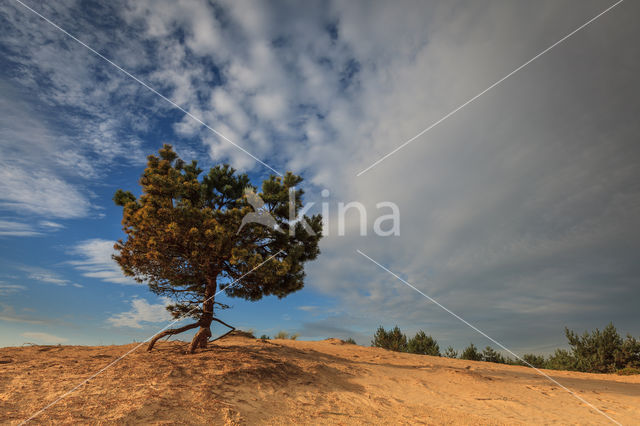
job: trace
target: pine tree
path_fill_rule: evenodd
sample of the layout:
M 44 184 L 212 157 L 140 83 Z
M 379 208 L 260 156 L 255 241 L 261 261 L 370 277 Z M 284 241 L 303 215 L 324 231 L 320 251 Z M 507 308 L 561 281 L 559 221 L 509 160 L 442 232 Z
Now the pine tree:
M 468 346 L 468 347 L 464 349 L 460 357 L 460 358 L 465 360 L 480 361 L 482 360 L 482 355 L 478 350 L 476 346 L 472 343 Z
M 218 288 L 229 296 L 255 301 L 266 295 L 274 295 L 281 298 L 304 287 L 304 263 L 319 255 L 318 243 L 321 236 L 321 219 L 319 215 L 291 222 L 290 217 L 296 218 L 301 207 L 303 191 L 294 188 L 302 181 L 301 177 L 288 173 L 283 178 L 272 176 L 263 182 L 259 196 L 265 203 L 260 212 L 255 212 L 247 198 L 255 190 L 246 174 L 240 174 L 227 165 L 213 167 L 205 176 L 195 161 L 186 165 L 166 143 L 157 155 L 149 155 L 147 166 L 140 180 L 143 195 L 136 197 L 129 191 L 118 190 L 114 197 L 115 204 L 123 207 L 123 228 L 127 238 L 116 243 L 116 259 L 125 274 L 149 285 L 150 290 L 156 294 L 169 297 L 175 302 L 167 307 L 175 319 L 190 317 L 196 319 L 195 323 L 160 333 L 149 342 L 148 351 L 159 338 L 199 327 L 190 345 L 190 352 L 206 347 L 211 334 L 210 328 L 212 321 L 224 322 L 214 316 L 214 306 L 225 308 L 214 297 Z M 254 223 L 242 224 L 243 217 L 249 213 L 265 214 L 275 219 L 276 226 L 269 227 Z
M 546 361 L 544 356 L 528 353 L 522 356 L 522 361 L 519 360 L 515 362 L 520 365 L 528 365 L 537 368 L 545 368 Z
M 440 356 L 439 346 L 436 341 L 432 337 L 427 335 L 421 329 L 414 337 L 409 340 L 407 346 L 407 351 L 410 353 L 421 354 L 435 356 Z
M 458 354 L 458 353 L 452 346 L 448 346 L 445 351 L 443 355 L 444 357 L 449 358 L 457 358 Z
M 371 343 L 372 346 L 400 352 L 407 352 L 407 340 L 406 335 L 402 333 L 398 326 L 396 326 L 391 330 L 387 332 L 381 325 L 376 332 Z
M 610 323 L 601 331 L 596 328 L 592 333 L 586 332 L 581 336 L 565 327 L 565 332 L 568 342 L 572 349 L 572 354 L 577 362 L 576 368 L 580 371 L 605 373 L 606 372 L 612 372 L 625 366 L 623 358 L 623 340 L 612 323 Z
M 487 346 L 483 351 L 482 356 L 482 360 L 487 362 L 502 363 L 506 363 L 506 359 L 499 353 L 495 350 L 489 346 Z

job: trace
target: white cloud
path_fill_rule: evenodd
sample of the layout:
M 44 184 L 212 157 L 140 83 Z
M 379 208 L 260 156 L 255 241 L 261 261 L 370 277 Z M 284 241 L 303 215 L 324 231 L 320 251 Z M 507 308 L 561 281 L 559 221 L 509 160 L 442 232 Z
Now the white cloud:
M 90 239 L 79 242 L 71 251 L 71 254 L 79 258 L 79 260 L 73 260 L 69 262 L 86 277 L 100 279 L 101 281 L 122 284 L 139 284 L 131 278 L 124 275 L 119 266 L 111 256 L 116 253 L 113 247 L 115 243 L 114 241 L 101 239 Z
M 65 176 L 73 173 L 73 169 L 64 165 L 63 171 L 56 167 L 56 163 L 51 161 L 60 151 L 70 147 L 70 140 L 50 129 L 46 118 L 32 108 L 16 89 L 0 81 L 0 87 L 6 96 L 0 97 L 0 185 L 0 208 L 17 212 L 22 215 L 29 214 L 43 215 L 47 218 L 75 218 L 85 216 L 89 213 L 91 205 L 80 187 L 69 182 Z
M 144 323 L 156 323 L 167 322 L 172 318 L 166 309 L 166 305 L 170 302 L 165 298 L 161 304 L 151 304 L 145 300 L 136 298 L 131 301 L 131 310 L 113 315 L 107 319 L 108 323 L 115 327 L 143 328 Z
M 46 271 L 42 271 L 40 272 L 34 272 L 29 275 L 28 278 L 43 282 L 48 283 L 54 284 L 60 286 L 65 286 L 71 282 L 65 279 L 59 278 L 56 274 Z
M 56 155 L 56 163 L 65 170 L 69 171 L 82 177 L 88 179 L 97 177 L 98 173 L 96 169 L 96 166 L 83 155 L 75 151 L 69 150 L 65 151 L 59 152 Z
M 261 120 L 281 120 L 284 118 L 287 111 L 286 106 L 286 102 L 283 96 L 277 93 L 263 93 L 258 95 L 253 99 L 253 103 L 256 114 Z
M 47 324 L 52 321 L 47 321 L 37 318 L 30 317 L 23 314 L 19 314 L 15 312 L 15 308 L 13 306 L 2 303 L 0 303 L 0 320 L 10 322 L 24 323 L 33 324 Z M 23 311 L 27 311 L 29 310 L 23 307 Z
M 54 344 L 58 344 L 63 343 L 68 341 L 68 338 L 59 337 L 48 333 L 42 332 L 26 332 L 22 333 L 23 337 L 34 340 L 34 343 Z
M 52 171 L 43 171 L 39 168 L 24 166 L 15 162 L 11 162 L 5 157 L 4 161 L 0 161 L 0 208 L 7 210 L 13 210 L 22 214 L 31 213 L 51 218 L 74 218 L 86 216 L 89 212 L 91 205 L 85 194 L 77 187 L 58 176 Z
M 81 218 L 90 215 L 93 207 L 90 201 L 92 195 L 87 189 L 89 182 L 103 175 L 116 158 L 134 164 L 144 160 L 139 141 L 130 130 L 144 124 L 144 114 L 122 114 L 116 105 L 118 97 L 137 92 L 140 86 L 118 75 L 104 74 L 93 66 L 100 61 L 82 49 L 70 48 L 67 40 L 44 26 L 40 18 L 28 13 L 18 5 L 10 5 L 2 11 L 10 28 L 0 34 L 0 39 L 8 69 L 21 71 L 8 71 L 0 81 L 0 209 L 27 215 L 40 216 L 48 221 L 55 218 Z M 65 21 L 64 4 L 42 11 L 53 14 L 60 25 L 71 28 L 71 22 Z M 3 235 L 33 236 L 35 231 L 24 230 Z M 134 53 L 137 63 L 141 63 L 144 56 Z M 80 31 L 79 34 L 97 35 L 92 31 Z M 133 40 L 127 40 L 127 48 L 131 47 Z M 95 84 L 99 74 L 100 84 Z M 92 44 L 98 40 L 87 40 Z
M 27 277 L 37 281 L 55 285 L 60 286 L 72 285 L 76 287 L 83 287 L 79 284 L 74 283 L 67 279 L 62 278 L 58 273 L 40 267 L 28 266 L 21 266 L 17 268 L 27 273 Z
M 18 222 L 0 219 L 0 236 L 38 236 L 43 234 L 38 231 L 32 226 L 29 224 Z
M 28 212 L 48 217 L 69 218 L 75 218 L 85 216 L 89 213 L 90 204 L 87 198 L 74 186 L 50 173 L 45 173 L 38 171 L 28 170 L 2 161 L 0 165 L 0 208 L 13 210 L 19 212 Z
M 15 293 L 26 289 L 26 287 L 22 285 L 10 284 L 0 281 L 0 295 L 4 295 L 3 296 Z
M 49 221 L 40 221 L 39 224 L 41 227 L 50 228 L 56 230 L 62 229 L 66 227 L 65 226 L 61 224 L 55 222 Z
M 11 306 L 4 303 L 0 303 L 0 321 L 19 322 L 29 324 L 46 324 L 50 322 L 36 318 L 31 317 L 21 314 L 16 313 L 15 308 Z M 23 308 L 24 312 L 28 309 Z

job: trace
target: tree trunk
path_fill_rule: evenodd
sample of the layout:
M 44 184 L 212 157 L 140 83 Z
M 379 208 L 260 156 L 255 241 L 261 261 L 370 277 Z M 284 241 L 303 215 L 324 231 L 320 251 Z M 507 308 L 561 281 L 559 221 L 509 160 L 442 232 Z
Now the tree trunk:
M 210 328 L 213 317 L 214 297 L 217 286 L 217 275 L 215 275 L 211 278 L 208 278 L 204 296 L 202 315 L 198 323 L 200 328 L 194 336 L 189 347 L 189 353 L 194 353 L 197 348 L 206 348 L 209 339 L 212 335 Z

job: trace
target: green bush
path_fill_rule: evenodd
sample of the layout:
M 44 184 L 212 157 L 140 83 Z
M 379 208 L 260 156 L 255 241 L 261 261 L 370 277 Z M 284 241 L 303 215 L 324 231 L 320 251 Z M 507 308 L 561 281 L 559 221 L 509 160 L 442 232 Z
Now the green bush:
M 458 354 L 456 350 L 451 346 L 448 346 L 443 355 L 444 357 L 451 358 L 457 358 Z
M 350 337 L 345 340 L 344 339 L 344 343 L 349 344 L 355 344 L 353 345 L 357 344 L 355 340 L 352 338 Z
M 371 343 L 372 346 L 400 352 L 407 352 L 407 340 L 406 335 L 402 333 L 400 329 L 396 325 L 392 330 L 386 331 L 381 325 L 376 332 Z
M 521 357 L 524 362 L 518 360 L 517 364 L 531 366 L 537 368 L 546 368 L 546 361 L 544 356 L 542 355 L 529 354 L 525 354 Z
M 587 332 L 580 336 L 565 327 L 565 333 L 572 351 L 572 355 L 575 360 L 575 369 L 579 371 L 606 373 L 614 372 L 627 367 L 636 368 L 640 367 L 640 342 L 629 334 L 624 340 L 618 333 L 614 326 L 611 322 L 601 331 L 597 329 L 591 333 Z
M 421 329 L 415 336 L 408 341 L 407 346 L 407 351 L 410 353 L 427 355 L 436 356 L 440 356 L 439 346 L 436 341 L 432 337 L 425 334 Z
M 551 355 L 547 357 L 541 355 L 529 354 L 523 355 L 522 359 L 516 360 L 504 356 L 492 348 L 487 346 L 482 352 L 472 343 L 462 351 L 460 359 L 501 363 L 513 365 L 528 365 L 538 368 L 602 373 L 637 374 L 640 370 L 640 340 L 628 335 L 623 339 L 618 333 L 612 322 L 601 331 L 599 329 L 579 335 L 565 327 L 565 333 L 571 350 L 558 349 Z M 450 345 L 441 356 L 437 341 L 426 334 L 421 330 L 412 338 L 407 341 L 406 335 L 396 326 L 388 332 L 380 325 L 370 345 L 395 351 L 457 358 L 458 352 Z
M 268 340 L 271 338 L 268 335 L 264 334 L 260 336 L 260 339 L 263 340 Z
M 296 340 L 300 335 L 299 333 L 295 333 L 291 335 L 288 332 L 284 331 L 280 331 L 275 335 L 274 339 L 285 339 Z
M 625 366 L 622 351 L 623 341 L 613 324 L 611 323 L 601 331 L 597 329 L 591 333 L 587 332 L 580 336 L 565 327 L 565 333 L 571 347 L 573 356 L 576 360 L 576 367 L 578 371 L 600 372 L 602 373 L 613 372 Z
M 275 336 L 274 338 L 277 339 L 287 339 L 289 338 L 289 334 L 287 332 L 283 331 L 279 331 Z
M 611 322 L 602 331 L 598 329 L 579 335 L 565 327 L 565 333 L 571 350 L 558 349 L 541 364 L 542 356 L 527 354 L 524 358 L 535 367 L 551 369 L 600 373 L 610 373 L 622 371 L 633 371 L 640 368 L 640 341 L 628 334 L 624 340 L 620 335 Z
M 627 367 L 634 368 L 640 368 L 640 341 L 633 337 L 628 333 L 622 345 L 621 352 L 623 358 L 622 361 Z
M 549 369 L 574 371 L 577 369 L 576 364 L 576 360 L 571 353 L 566 350 L 562 349 L 556 349 L 555 353 L 548 358 L 545 364 L 545 368 Z
M 461 359 L 465 360 L 480 361 L 483 359 L 482 355 L 478 350 L 476 346 L 472 343 L 470 343 L 470 345 L 464 349 L 460 357 Z
M 619 375 L 635 375 L 640 374 L 640 368 L 626 367 L 622 369 L 621 369 L 616 372 Z
M 504 357 L 499 353 L 489 346 L 488 346 L 483 350 L 482 355 L 482 360 L 487 362 L 502 363 L 502 364 L 506 363 L 506 361 Z

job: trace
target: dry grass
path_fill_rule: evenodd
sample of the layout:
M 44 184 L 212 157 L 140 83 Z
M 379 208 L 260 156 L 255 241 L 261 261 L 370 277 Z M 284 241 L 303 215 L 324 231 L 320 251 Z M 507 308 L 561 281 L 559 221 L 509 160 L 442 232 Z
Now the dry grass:
M 234 335 L 195 355 L 184 355 L 185 342 L 160 343 L 151 354 L 141 348 L 39 416 L 33 423 L 54 424 L 99 423 L 104 424 L 203 424 L 380 423 L 431 424 L 606 423 L 606 419 L 528 368 L 389 352 L 381 349 L 347 345 L 336 339 L 319 342 L 280 340 L 263 341 Z M 40 346 L 0 349 L 0 424 L 17 424 L 134 346 L 134 345 L 98 347 L 68 346 Z M 623 424 L 632 424 L 640 418 L 640 377 L 548 371 L 552 376 Z

